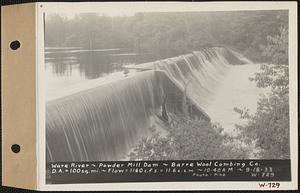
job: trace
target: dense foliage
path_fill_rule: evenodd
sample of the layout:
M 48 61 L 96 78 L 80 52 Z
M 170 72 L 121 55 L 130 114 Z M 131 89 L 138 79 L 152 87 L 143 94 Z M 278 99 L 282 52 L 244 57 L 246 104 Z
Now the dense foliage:
M 59 47 L 63 46 L 74 47 L 80 47 L 93 49 L 98 48 L 104 49 L 115 48 L 120 48 L 127 49 L 132 52 L 141 53 L 151 53 L 157 58 L 165 58 L 197 50 L 203 47 L 212 46 L 225 45 L 236 49 L 242 52 L 253 60 L 266 60 L 269 56 L 261 54 L 260 47 L 267 44 L 267 35 L 273 36 L 279 33 L 280 23 L 288 21 L 287 11 L 234 11 L 232 12 L 197 12 L 175 13 L 137 13 L 133 16 L 110 16 L 91 13 L 78 14 L 73 17 L 55 14 L 47 15 L 45 28 L 46 30 L 45 42 L 46 46 Z
M 267 159 L 288 159 L 290 155 L 289 126 L 289 93 L 288 58 L 288 33 L 287 26 L 283 25 L 280 28 L 280 34 L 273 36 L 268 36 L 268 43 L 264 49 L 264 54 L 270 56 L 272 60 L 267 64 L 262 65 L 262 69 L 252 80 L 256 82 L 258 87 L 270 88 L 271 92 L 268 96 L 261 98 L 258 104 L 257 112 L 253 115 L 251 115 L 247 112 L 236 109 L 242 116 L 244 118 L 249 120 L 248 124 L 244 126 L 238 126 L 241 131 L 241 136 L 247 143 L 255 142 L 257 148 L 261 150 L 258 156 Z
M 232 137 L 226 134 L 222 133 L 222 128 L 212 124 L 208 121 L 204 120 L 192 120 L 182 115 L 177 115 L 169 113 L 171 122 L 164 122 L 164 129 L 168 133 L 164 135 L 157 133 L 152 136 L 153 137 L 143 139 L 134 149 L 129 156 L 131 160 L 184 160 L 229 159 L 235 158 L 238 159 L 243 159 L 247 158 L 249 152 L 249 148 L 243 146 Z

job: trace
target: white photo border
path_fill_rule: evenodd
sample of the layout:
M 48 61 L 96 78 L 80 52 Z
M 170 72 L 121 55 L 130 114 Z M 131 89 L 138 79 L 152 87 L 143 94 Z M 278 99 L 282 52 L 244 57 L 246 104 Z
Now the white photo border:
M 181 182 L 146 182 L 124 183 L 108 183 L 86 184 L 68 184 L 60 185 L 46 184 L 46 143 L 45 120 L 45 88 L 44 33 L 43 13 L 48 13 L 71 12 L 75 13 L 86 12 L 100 12 L 101 10 L 110 11 L 120 11 L 128 9 L 135 9 L 144 12 L 191 12 L 226 11 L 261 10 L 289 10 L 289 80 L 290 96 L 289 100 L 290 106 L 290 137 L 291 159 L 291 182 L 280 182 L 280 186 L 277 190 L 296 190 L 298 187 L 298 102 L 297 52 L 298 47 L 297 30 L 297 2 L 263 2 L 258 2 L 92 2 L 70 3 L 54 2 L 40 3 L 36 3 L 36 9 L 37 35 L 36 39 L 37 49 L 37 55 L 36 74 L 37 82 L 36 86 L 37 94 L 37 121 L 37 171 L 38 177 L 37 182 L 38 186 L 38 190 L 52 190 L 50 191 L 73 190 L 103 190 L 161 190 L 272 190 L 268 187 L 260 188 L 258 184 L 264 182 L 252 181 L 241 182 L 231 181 L 213 181 Z

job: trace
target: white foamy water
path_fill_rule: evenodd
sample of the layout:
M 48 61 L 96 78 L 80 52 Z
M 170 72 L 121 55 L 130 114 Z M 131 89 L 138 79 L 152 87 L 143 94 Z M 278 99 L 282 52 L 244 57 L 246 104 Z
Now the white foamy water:
M 257 102 L 261 94 L 265 94 L 266 90 L 261 88 L 256 87 L 256 83 L 249 80 L 249 77 L 254 77 L 255 72 L 259 72 L 260 64 L 247 64 L 245 65 L 240 65 L 232 66 L 228 72 L 226 76 L 220 84 L 219 87 L 210 104 L 206 109 L 206 111 L 213 121 L 219 122 L 224 129 L 224 131 L 233 134 L 235 126 L 235 124 L 246 124 L 245 120 L 241 119 L 239 114 L 234 111 L 234 107 L 242 109 L 245 107 L 249 109 L 250 113 L 255 113 L 257 106 Z

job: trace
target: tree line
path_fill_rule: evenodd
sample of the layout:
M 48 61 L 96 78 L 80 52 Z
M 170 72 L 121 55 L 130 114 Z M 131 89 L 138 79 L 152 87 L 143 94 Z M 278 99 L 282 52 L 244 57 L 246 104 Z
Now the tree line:
M 273 11 L 242 11 L 220 12 L 205 12 L 151 13 L 137 13 L 132 16 L 111 16 L 94 13 L 80 13 L 71 18 L 58 14 L 54 14 L 46 15 L 45 36 L 45 45 L 49 47 L 81 47 L 85 49 L 100 49 L 123 48 L 136 53 L 152 53 L 157 59 L 170 57 L 191 52 L 206 47 L 225 45 L 237 49 L 251 59 L 255 61 L 267 61 L 269 58 L 261 53 L 260 48 L 268 43 L 267 36 L 274 36 L 280 33 L 279 29 L 282 24 L 288 22 L 288 12 L 283 10 L 281 11 Z

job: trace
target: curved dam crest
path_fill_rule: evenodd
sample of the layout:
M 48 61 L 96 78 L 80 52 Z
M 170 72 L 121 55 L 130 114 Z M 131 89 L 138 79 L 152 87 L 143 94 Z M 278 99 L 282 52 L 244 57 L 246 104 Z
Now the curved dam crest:
M 111 82 L 104 83 L 99 80 L 95 80 L 88 87 L 75 85 L 70 89 L 48 98 L 46 106 L 46 143 L 47 161 L 97 161 L 122 160 L 134 145 L 142 138 L 151 135 L 150 128 L 154 127 L 153 118 L 161 113 L 162 105 L 166 99 L 167 109 L 175 113 L 182 111 L 180 104 L 184 93 L 192 105 L 191 115 L 200 116 L 217 121 L 231 132 L 234 125 L 239 120 L 235 117 L 231 118 L 234 113 L 232 104 L 243 105 L 247 101 L 251 103 L 251 107 L 256 108 L 255 104 L 261 91 L 250 83 L 247 78 L 259 70 L 259 65 L 253 63 L 240 54 L 232 50 L 223 48 L 208 48 L 189 54 L 153 62 L 128 67 L 126 68 L 141 70 L 141 72 L 129 73 L 128 77 L 123 77 Z M 244 92 L 244 96 L 239 95 Z

